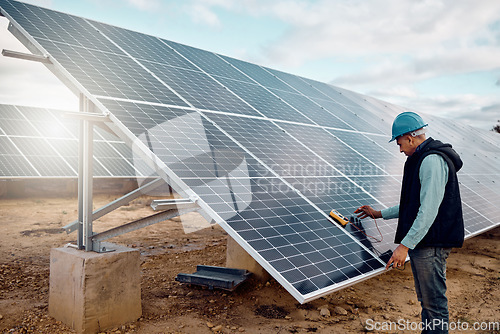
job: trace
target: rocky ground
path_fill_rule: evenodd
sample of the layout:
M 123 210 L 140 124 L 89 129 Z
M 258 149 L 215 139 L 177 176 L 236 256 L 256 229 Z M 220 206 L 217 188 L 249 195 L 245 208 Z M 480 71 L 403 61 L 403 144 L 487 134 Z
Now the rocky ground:
M 136 321 L 106 331 L 106 333 L 360 333 L 370 330 L 379 333 L 411 333 L 416 331 L 402 329 L 394 324 L 409 324 L 418 322 L 420 308 L 416 299 L 409 263 L 403 271 L 394 270 L 306 304 L 300 305 L 273 278 L 263 283 L 251 279 L 233 292 L 214 290 L 178 283 L 174 278 L 179 273 L 193 273 L 198 264 L 224 266 L 226 253 L 226 233 L 219 227 L 208 228 L 194 233 L 185 234 L 180 219 L 176 218 L 112 239 L 113 242 L 137 248 L 141 251 L 142 286 L 142 317 Z M 75 198 L 0 199 L 0 333 L 73 333 L 70 328 L 48 316 L 49 264 L 50 249 L 74 241 L 76 235 L 63 233 L 60 228 L 75 219 L 77 202 Z M 466 241 L 464 248 L 453 250 L 448 263 L 450 321 L 462 324 L 457 333 L 500 333 L 499 329 L 491 327 L 500 322 L 500 227 Z M 140 198 L 95 222 L 96 231 L 152 214 L 148 198 Z M 109 196 L 97 196 L 94 203 L 97 208 L 115 198 Z M 183 222 L 200 219 L 195 213 L 182 217 Z M 472 330 L 475 322 L 483 325 L 484 330 Z

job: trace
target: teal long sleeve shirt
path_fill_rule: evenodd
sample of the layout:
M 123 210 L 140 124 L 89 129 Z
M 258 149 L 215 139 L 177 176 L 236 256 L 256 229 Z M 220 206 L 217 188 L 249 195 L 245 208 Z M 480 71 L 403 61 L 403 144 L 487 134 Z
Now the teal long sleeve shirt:
M 421 184 L 420 197 L 420 206 L 416 218 L 407 234 L 400 243 L 413 250 L 419 242 L 424 238 L 435 219 L 438 213 L 439 208 L 444 197 L 445 187 L 448 180 L 448 175 L 449 169 L 447 164 L 441 156 L 436 154 L 431 154 L 424 158 L 419 169 L 419 179 Z M 397 218 L 399 215 L 399 205 L 381 210 L 382 216 L 385 219 Z

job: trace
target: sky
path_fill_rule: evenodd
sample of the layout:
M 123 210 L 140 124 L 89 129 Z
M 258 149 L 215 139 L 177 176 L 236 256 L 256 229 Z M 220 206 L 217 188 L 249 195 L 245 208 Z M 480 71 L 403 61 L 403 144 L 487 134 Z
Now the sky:
M 489 130 L 500 120 L 500 1 L 479 0 L 211 0 L 31 0 L 25 2 L 141 32 L 327 83 L 384 100 L 409 109 L 465 122 L 470 125 Z M 62 109 L 77 109 L 78 100 L 52 73 L 39 63 L 0 56 L 0 103 L 17 104 Z M 0 49 L 28 52 L 7 30 L 8 20 L 0 16 Z

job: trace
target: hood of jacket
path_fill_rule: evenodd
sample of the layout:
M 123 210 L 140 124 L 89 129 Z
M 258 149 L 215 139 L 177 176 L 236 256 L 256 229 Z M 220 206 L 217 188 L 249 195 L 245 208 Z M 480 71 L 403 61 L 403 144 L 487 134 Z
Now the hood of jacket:
M 424 154 L 428 151 L 437 151 L 447 156 L 453 164 L 457 172 L 463 167 L 463 163 L 460 157 L 457 152 L 453 149 L 451 144 L 445 143 L 438 140 L 435 140 L 430 137 L 420 145 L 419 152 L 420 154 Z

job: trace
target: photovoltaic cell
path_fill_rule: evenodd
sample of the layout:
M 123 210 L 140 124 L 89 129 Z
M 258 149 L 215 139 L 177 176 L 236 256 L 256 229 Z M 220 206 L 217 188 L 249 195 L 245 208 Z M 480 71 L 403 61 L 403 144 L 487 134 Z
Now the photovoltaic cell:
M 354 132 L 340 131 L 328 129 L 327 131 L 341 142 L 348 146 L 354 151 L 363 156 L 363 159 L 358 158 L 344 163 L 344 168 L 350 170 L 350 174 L 367 175 L 375 175 L 380 174 L 379 170 L 383 170 L 383 174 L 399 175 L 403 173 L 404 157 L 399 153 L 399 149 L 396 145 L 390 147 L 381 142 L 386 141 L 386 137 L 371 135 L 362 135 Z
M 38 174 L 34 168 L 30 164 L 28 160 L 23 155 L 9 138 L 5 136 L 0 136 L 0 172 L 2 176 L 16 176 L 20 175 L 29 176 L 38 176 Z
M 62 157 L 57 154 L 57 152 L 45 143 L 40 144 L 40 139 L 35 138 L 15 137 L 11 139 L 19 149 L 23 156 L 25 156 L 28 160 L 33 161 L 36 166 L 38 171 L 43 175 L 52 176 L 66 176 L 75 175 L 76 171 L 72 169 Z
M 315 161 L 320 159 L 324 160 L 340 172 L 347 175 L 362 175 L 366 174 L 373 175 L 377 175 L 386 174 L 383 168 L 373 162 L 358 152 L 354 150 L 346 143 L 350 142 L 340 140 L 339 137 L 343 136 L 346 132 L 336 131 L 337 136 L 333 135 L 332 132 L 323 128 L 313 127 L 305 127 L 301 125 L 287 124 L 281 125 L 290 135 L 306 145 L 311 151 L 315 152 L 318 157 Z M 320 170 L 318 166 L 314 174 L 330 174 L 329 169 Z
M 169 45 L 186 58 L 190 60 L 191 63 L 195 65 L 200 69 L 211 75 L 245 82 L 254 83 L 254 81 L 239 70 L 230 64 L 221 57 L 214 53 L 191 47 L 179 43 L 171 42 L 173 41 L 161 40 L 168 45 Z
M 377 126 L 377 121 L 373 122 L 369 122 L 362 118 L 358 115 L 351 111 L 352 107 L 348 107 L 331 100 L 316 99 L 312 98 L 312 100 L 333 115 L 335 115 L 339 118 L 344 121 L 347 126 L 341 126 L 344 128 L 351 130 L 355 130 L 367 133 L 382 133 Z M 331 127 L 333 127 L 327 123 L 323 123 L 320 125 Z
M 404 160 L 395 143 L 388 144 L 393 117 L 406 109 L 376 99 L 330 85 L 140 33 L 10 0 L 0 0 L 1 11 L 18 27 L 24 29 L 28 40 L 41 45 L 40 54 L 49 53 L 52 60 L 63 66 L 68 80 L 78 83 L 103 112 L 111 112 L 114 129 L 128 129 L 120 133 L 125 141 L 158 158 L 181 193 L 190 188 L 212 210 L 208 215 L 217 222 L 300 302 L 308 301 L 381 272 L 394 247 L 395 220 L 366 221 L 350 224 L 344 229 L 328 219 L 328 212 L 334 208 L 347 217 L 359 206 L 366 204 L 379 208 L 389 207 L 398 203 Z M 500 195 L 498 190 L 500 139 L 490 134 L 429 115 L 423 115 L 429 125 L 429 134 L 442 141 L 451 143 L 463 157 L 464 167 L 459 173 L 467 238 L 500 224 Z M 2 147 L 0 168 L 5 176 L 13 172 L 12 161 L 26 174 L 41 175 L 30 161 L 38 155 L 27 147 L 33 136 L 49 136 L 45 141 L 57 154 L 45 152 L 56 160 L 65 157 L 61 166 L 73 166 L 77 158 L 69 153 L 77 139 L 50 138 L 50 121 L 6 108 L 0 131 Z M 95 164 L 103 174 L 123 174 L 132 163 L 134 172 L 147 176 L 154 172 L 142 167 L 138 156 L 130 157 L 120 141 L 114 141 L 106 134 L 97 134 Z M 22 131 L 28 135 L 28 141 L 15 134 Z
M 112 41 L 122 48 L 133 57 L 138 59 L 160 64 L 168 65 L 184 69 L 196 70 L 196 67 L 176 52 L 162 40 L 156 37 L 146 35 L 125 29 L 119 28 L 98 22 L 89 20 L 89 22 L 105 35 L 110 37 Z
M 118 54 L 121 52 L 87 23 L 84 19 L 74 16 L 54 11 L 48 11 L 38 7 L 26 5 L 20 7 L 14 2 L 2 1 L 1 6 L 17 22 L 33 36 L 39 41 L 43 39 L 58 42 L 65 43 L 80 47 Z
M 343 177 L 310 176 L 306 177 L 286 178 L 287 181 L 324 212 L 329 212 L 332 208 L 336 210 L 346 217 L 352 216 L 355 209 L 363 205 L 371 205 L 375 207 L 380 207 L 383 202 L 383 197 L 373 197 L 374 192 L 369 192 L 372 190 L 367 183 L 361 182 L 363 178 Z M 379 220 L 376 226 L 372 220 L 365 220 L 356 226 L 348 225 L 346 230 L 350 231 L 357 240 L 375 253 L 380 255 L 392 249 L 393 245 L 393 238 L 387 236 L 391 236 L 394 230 L 394 222 Z M 379 182 L 387 180 L 377 176 Z
M 234 117 L 226 115 L 210 114 L 206 115 L 236 140 L 279 175 L 284 177 L 289 176 L 307 176 L 310 172 L 307 167 L 311 164 L 319 170 L 324 170 L 333 175 L 340 175 L 334 169 L 303 145 L 271 122 L 266 120 L 244 118 L 238 119 Z
M 225 56 L 220 56 L 225 60 L 239 70 L 244 73 L 249 77 L 253 79 L 255 82 L 264 87 L 269 88 L 279 89 L 285 91 L 294 92 L 295 90 L 285 83 L 277 78 L 273 75 L 268 72 L 263 68 L 255 64 L 250 63 L 239 60 Z
M 332 86 L 328 84 L 305 78 L 301 79 L 322 93 L 331 100 L 348 107 L 351 106 L 357 106 L 358 104 L 351 99 L 345 96 L 338 90 Z
M 272 119 L 276 119 L 288 121 L 297 121 L 303 123 L 312 123 L 312 121 L 283 101 L 277 96 L 262 86 L 252 83 L 246 83 L 224 78 L 218 78 L 219 81 L 226 87 L 248 103 L 256 110 L 255 115 L 267 117 Z
M 159 78 L 179 93 L 193 106 L 200 109 L 204 109 L 227 112 L 259 115 L 240 99 L 226 89 L 219 83 L 211 78 L 207 75 L 201 72 L 181 69 L 149 62 L 144 64 L 149 70 L 153 71 Z
M 343 121 L 339 118 L 333 114 L 327 111 L 321 106 L 316 103 L 312 100 L 302 95 L 278 90 L 276 89 L 272 89 L 272 92 L 279 97 L 288 104 L 292 106 L 297 110 L 302 112 L 305 116 L 312 120 L 316 124 L 331 127 L 347 129 L 351 128 Z
M 492 221 L 500 221 L 500 208 L 492 199 L 498 198 L 499 192 L 497 188 L 490 188 L 497 183 L 493 180 L 488 180 L 488 177 L 481 176 L 461 175 L 459 179 L 461 185 L 462 197 L 467 198 L 467 204 Z M 479 223 L 478 221 L 473 224 Z
M 319 99 L 323 100 L 328 99 L 328 97 L 315 88 L 310 84 L 305 81 L 301 78 L 297 76 L 287 73 L 281 71 L 275 70 L 268 68 L 263 68 L 267 71 L 281 80 L 294 89 L 296 93 L 302 94 L 309 97 L 313 99 Z

